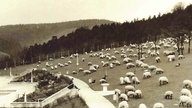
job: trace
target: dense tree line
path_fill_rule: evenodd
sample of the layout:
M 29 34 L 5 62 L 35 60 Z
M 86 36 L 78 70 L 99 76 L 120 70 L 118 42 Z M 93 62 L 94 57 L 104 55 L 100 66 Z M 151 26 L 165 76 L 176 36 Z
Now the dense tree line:
M 117 23 L 97 25 L 90 29 L 91 28 L 82 27 L 69 34 L 61 36 L 62 37 L 57 38 L 57 36 L 53 36 L 52 39 L 45 43 L 41 44 L 36 44 L 24 49 L 20 54 L 20 56 L 16 59 L 17 63 L 33 63 L 39 60 L 46 60 L 49 56 L 54 58 L 62 56 L 66 56 L 73 53 L 82 53 L 86 51 L 92 51 L 100 50 L 107 47 L 116 47 L 121 46 L 125 44 L 129 45 L 130 44 L 139 44 L 143 42 L 150 41 L 155 41 L 155 42 L 159 39 L 166 37 L 173 37 L 178 38 L 178 41 L 181 41 L 183 36 L 186 35 L 190 38 L 192 29 L 192 5 L 187 6 L 185 10 L 181 4 L 176 6 L 173 10 L 173 12 L 161 15 L 149 17 L 148 19 L 137 20 L 137 19 L 131 22 Z

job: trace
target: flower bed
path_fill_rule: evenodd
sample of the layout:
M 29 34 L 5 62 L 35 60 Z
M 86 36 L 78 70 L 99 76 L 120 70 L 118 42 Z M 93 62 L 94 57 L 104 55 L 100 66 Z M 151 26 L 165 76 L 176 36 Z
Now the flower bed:
M 35 92 L 32 93 L 27 95 L 27 101 L 30 102 L 34 102 L 41 101 L 46 98 L 57 92 L 62 89 L 69 85 L 71 81 L 71 79 L 60 74 L 54 74 L 50 72 L 42 70 L 34 70 L 36 71 L 32 71 L 32 75 L 33 79 L 34 82 L 38 82 L 38 84 L 36 88 Z M 14 81 L 15 82 L 31 82 L 31 73 L 28 73 L 23 76 L 15 78 Z M 22 102 L 24 101 L 24 97 L 22 97 L 18 99 L 14 102 Z

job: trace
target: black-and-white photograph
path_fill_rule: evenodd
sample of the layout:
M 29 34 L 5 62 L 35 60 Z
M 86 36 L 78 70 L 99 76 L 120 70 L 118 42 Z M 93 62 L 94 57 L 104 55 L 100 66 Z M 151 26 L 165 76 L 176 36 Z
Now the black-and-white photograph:
M 192 108 L 192 50 L 191 46 L 192 30 L 192 0 L 0 0 L 0 108 Z

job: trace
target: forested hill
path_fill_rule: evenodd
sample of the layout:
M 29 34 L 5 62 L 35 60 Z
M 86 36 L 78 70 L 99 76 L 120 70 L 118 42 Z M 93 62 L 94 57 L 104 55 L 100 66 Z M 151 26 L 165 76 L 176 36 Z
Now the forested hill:
M 10 40 L 1 39 L 0 37 L 0 52 L 3 52 L 1 53 L 0 54 L 0 58 L 3 58 L 5 54 L 6 55 L 13 55 L 17 56 L 17 53 L 21 51 L 22 51 L 22 47 L 21 46 L 17 41 L 13 40 L 10 39 Z
M 59 38 L 55 37 L 54 37 L 49 41 L 47 43 L 41 44 L 36 44 L 25 50 L 23 54 L 23 59 L 30 60 L 33 58 L 33 60 L 38 60 L 36 59 L 40 56 L 42 58 L 46 58 L 45 55 L 53 55 L 53 53 L 57 54 L 57 52 L 64 52 L 64 53 L 68 52 L 73 53 L 78 52 L 80 53 L 86 51 L 95 50 L 99 50 L 102 48 L 113 46 L 117 46 L 125 44 L 136 43 L 138 44 L 147 41 L 151 41 L 159 39 L 164 37 L 167 36 L 177 37 L 184 36 L 184 34 L 191 36 L 192 26 L 192 5 L 190 5 L 185 8 L 181 7 L 183 6 L 178 6 L 174 7 L 173 12 L 161 15 L 160 13 L 158 16 L 151 16 L 147 19 L 139 20 L 135 20 L 131 22 L 126 22 L 122 24 L 117 23 L 109 24 L 104 24 L 99 26 L 95 26 L 91 29 L 82 27 L 71 33 L 66 36 L 63 36 Z
M 22 47 L 25 46 L 34 45 L 32 44 L 45 42 L 48 40 L 50 40 L 53 35 L 55 35 L 59 37 L 63 35 L 65 35 L 73 31 L 78 28 L 82 27 L 86 27 L 91 28 L 95 25 L 107 24 L 112 23 L 112 21 L 106 20 L 91 19 L 89 20 L 83 20 L 64 22 L 57 23 L 33 24 L 26 24 L 14 25 L 0 26 L 0 38 L 6 40 L 10 40 L 18 42 Z

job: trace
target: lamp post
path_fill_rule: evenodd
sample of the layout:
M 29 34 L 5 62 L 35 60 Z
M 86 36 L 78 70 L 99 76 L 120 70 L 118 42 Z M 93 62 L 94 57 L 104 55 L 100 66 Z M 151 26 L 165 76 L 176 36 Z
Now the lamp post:
M 31 71 L 31 83 L 33 83 L 33 75 L 32 72 L 34 71 Z
M 78 56 L 79 56 L 77 52 L 76 54 L 77 60 L 76 64 L 78 67 L 79 63 L 79 61 L 78 58 L 79 60 Z
M 10 66 L 10 77 L 14 76 L 12 74 L 12 70 Z

